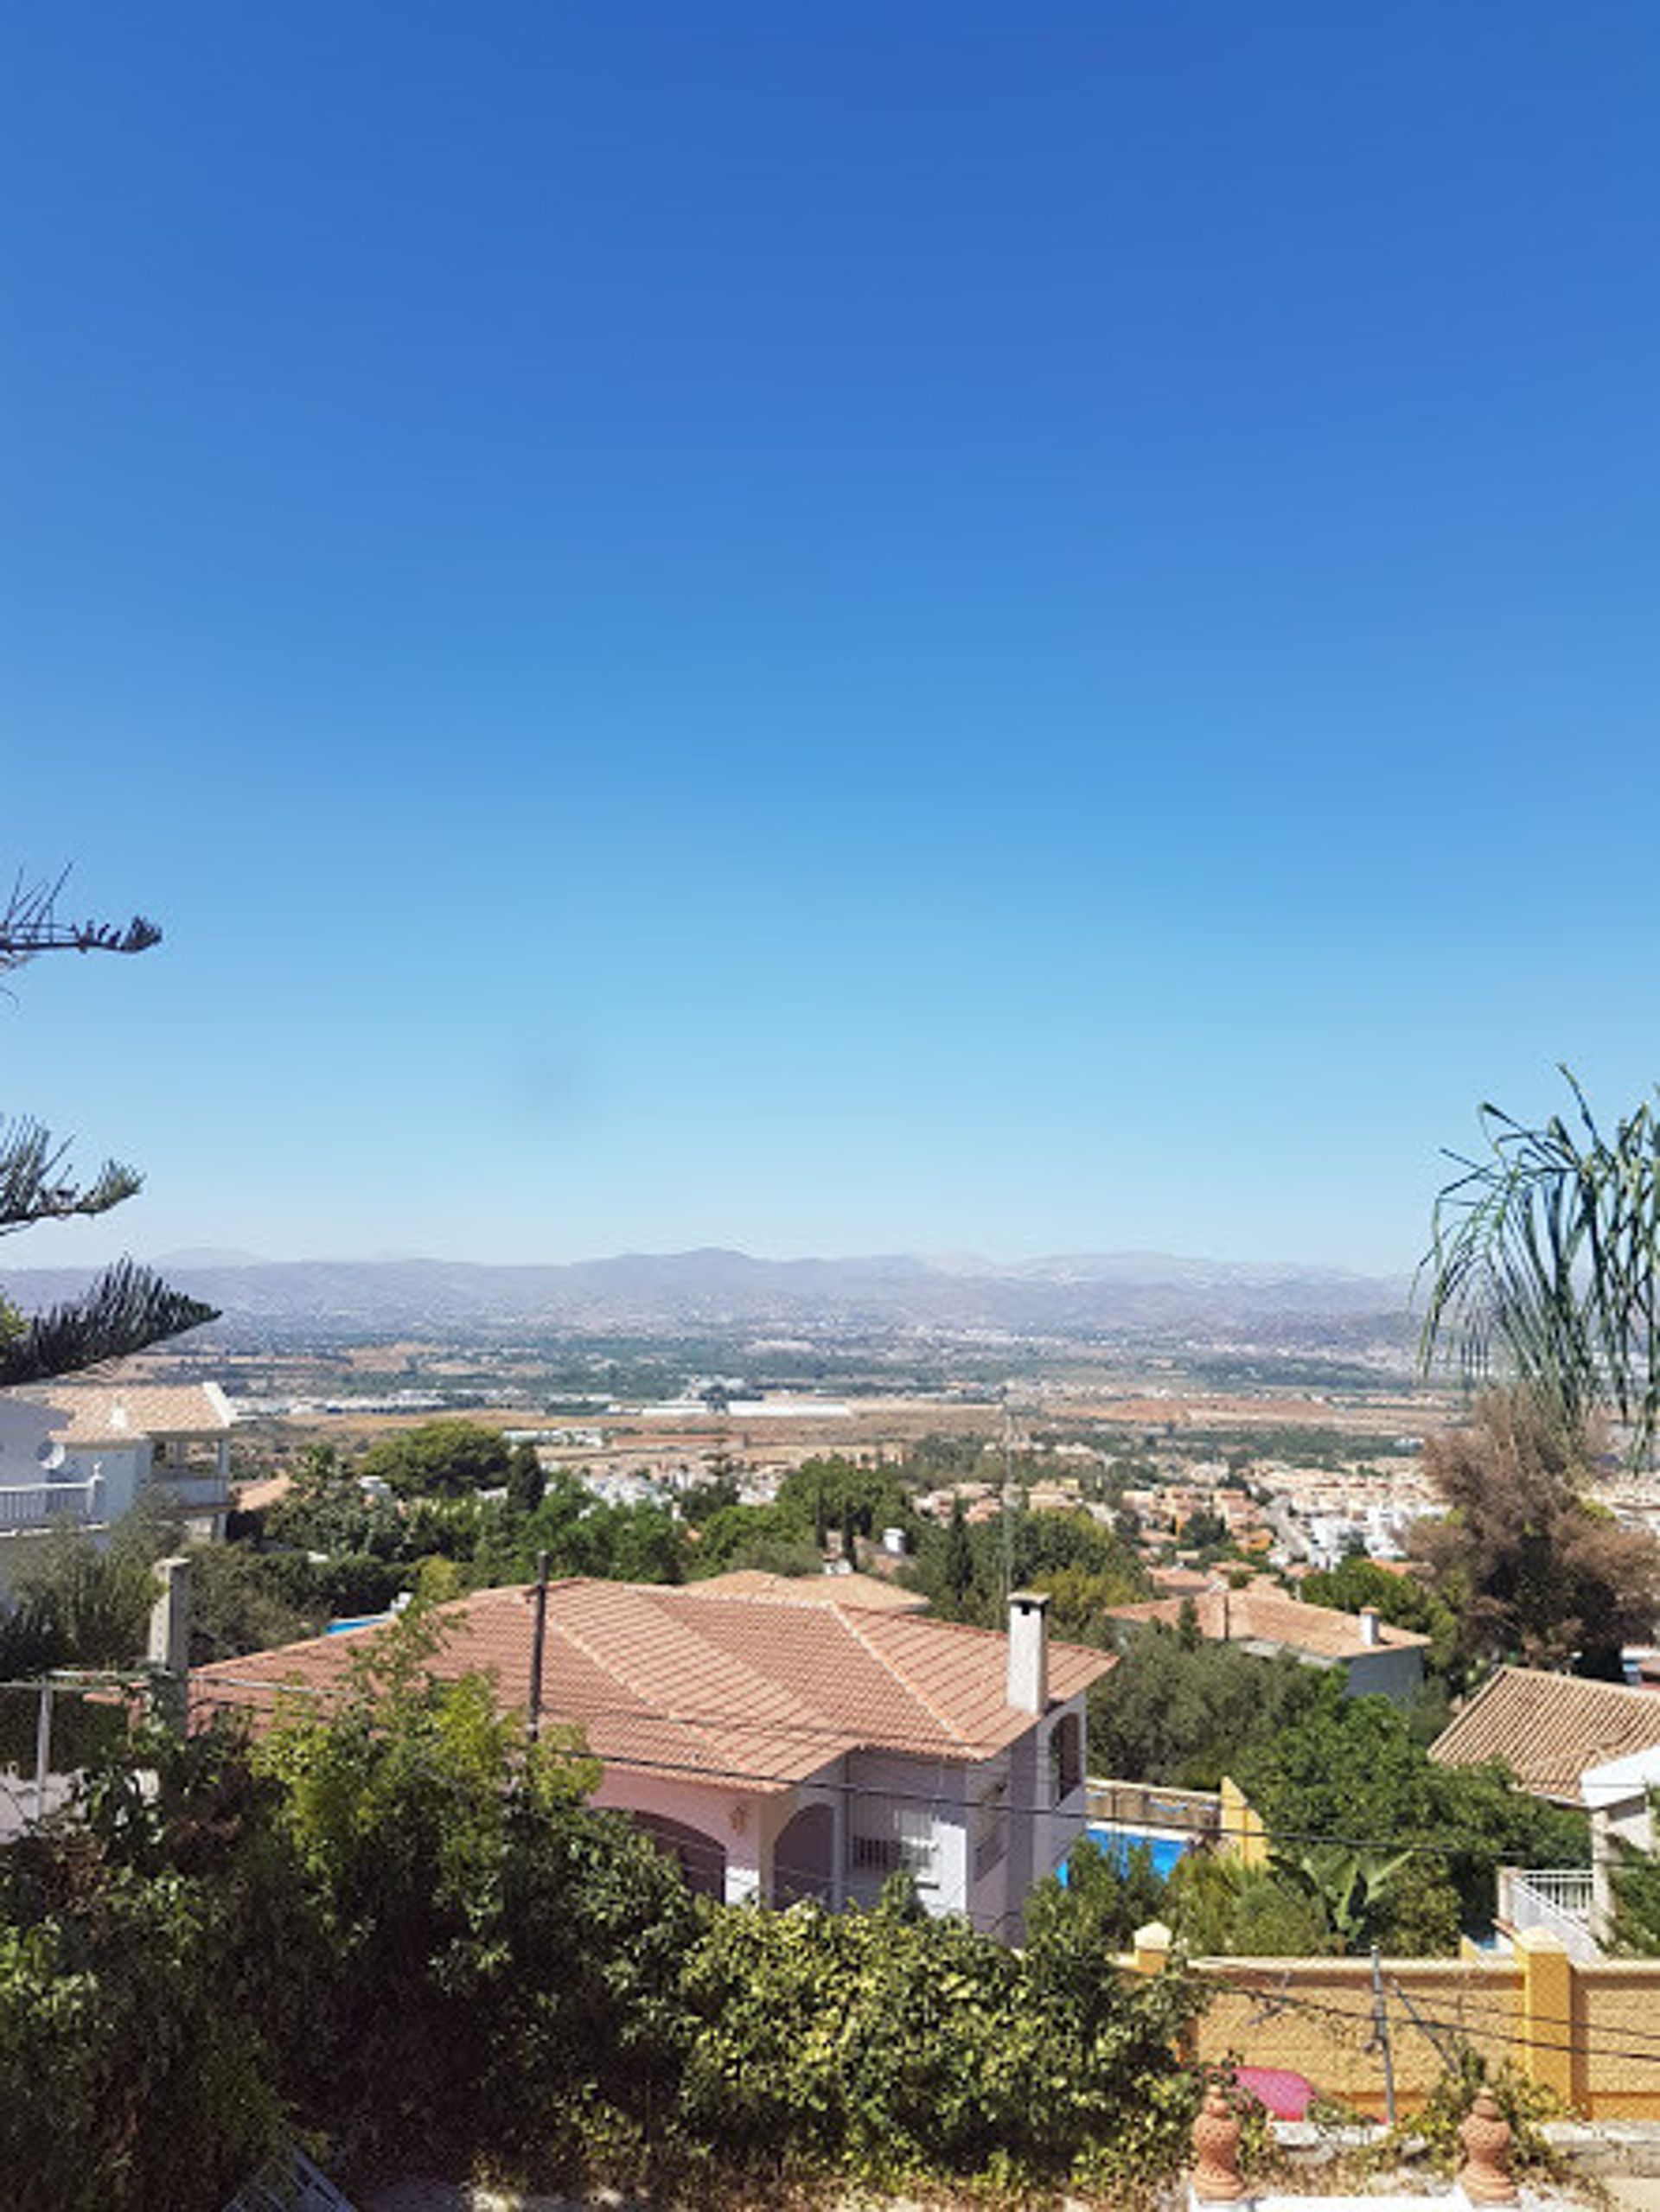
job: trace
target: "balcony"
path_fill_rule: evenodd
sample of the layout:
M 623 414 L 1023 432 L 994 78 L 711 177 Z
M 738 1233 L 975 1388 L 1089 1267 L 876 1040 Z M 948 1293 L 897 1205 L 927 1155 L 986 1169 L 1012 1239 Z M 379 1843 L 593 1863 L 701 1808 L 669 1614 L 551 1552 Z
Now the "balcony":
M 0 1487 L 0 1531 L 39 1529 L 65 1524 L 87 1527 L 103 1520 L 103 1480 L 96 1476 L 86 1482 L 61 1482 Z
M 211 1471 L 156 1468 L 144 1488 L 151 1494 L 164 1492 L 184 1514 L 226 1512 L 231 1502 L 227 1478 Z
M 1557 1939 L 1569 1956 L 1580 1961 L 1593 1961 L 1602 1955 L 1593 1931 L 1595 1922 L 1594 1878 L 1591 1869 L 1525 1870 L 1500 1868 L 1496 1918 L 1501 1928 L 1513 1935 L 1535 1928 L 1545 1930 Z

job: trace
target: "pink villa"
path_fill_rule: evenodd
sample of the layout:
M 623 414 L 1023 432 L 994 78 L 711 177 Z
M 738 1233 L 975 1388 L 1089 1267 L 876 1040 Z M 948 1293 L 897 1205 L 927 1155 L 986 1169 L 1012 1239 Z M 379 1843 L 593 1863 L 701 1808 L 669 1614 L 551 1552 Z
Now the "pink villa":
M 929 1911 L 964 1914 L 983 1930 L 1018 1938 L 1029 1890 L 1063 1861 L 1085 1825 L 1086 1692 L 1116 1663 L 1108 1654 L 1049 1641 L 1044 1596 L 1020 1591 L 1011 1598 L 1007 1634 L 920 1619 L 909 1613 L 794 1594 L 788 1584 L 756 1596 L 572 1578 L 548 1586 L 540 1701 L 545 1723 L 578 1726 L 604 1770 L 593 1802 L 626 1811 L 678 1858 L 694 1888 L 731 1900 L 872 1903 L 891 1872 L 909 1868 Z M 482 1591 L 436 1610 L 445 1639 L 431 1666 L 439 1675 L 490 1672 L 503 1709 L 528 1709 L 533 1653 L 534 1590 L 520 1586 Z M 283 1682 L 326 1692 L 377 1628 L 364 1628 L 200 1668 L 190 1678 L 196 1710 L 231 1704 L 267 1711 Z

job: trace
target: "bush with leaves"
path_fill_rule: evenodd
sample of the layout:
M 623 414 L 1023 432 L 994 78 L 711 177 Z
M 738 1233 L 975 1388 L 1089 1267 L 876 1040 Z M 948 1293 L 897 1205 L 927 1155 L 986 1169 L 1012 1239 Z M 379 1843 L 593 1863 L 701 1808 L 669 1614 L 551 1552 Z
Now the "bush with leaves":
M 697 2023 L 683 2077 L 682 2122 L 693 2138 L 761 2181 L 840 2175 L 877 2186 L 967 2180 L 1031 2192 L 1073 2179 L 1140 2178 L 1175 2171 L 1184 2155 L 1197 2084 L 1172 2057 L 1172 2044 L 1196 2007 L 1195 1989 L 1176 1973 L 1147 1983 L 1119 1973 L 1108 1941 L 1085 1941 L 1079 1912 L 1057 1884 L 1035 1914 L 1027 1950 L 1020 1955 L 959 1922 L 916 1916 L 901 1890 L 891 1890 L 876 1912 L 833 1915 L 805 1904 L 784 1913 L 717 1912 L 688 1966 L 684 1988 Z
M 1281 1852 L 1298 1853 L 1331 1843 L 1387 1857 L 1410 1851 L 1414 1866 L 1395 1884 L 1400 1920 L 1393 1904 L 1378 1920 L 1376 1936 L 1386 1947 L 1409 1951 L 1437 1928 L 1446 1933 L 1445 1949 L 1456 1947 L 1451 1922 L 1475 1928 L 1491 1919 L 1498 1865 L 1563 1866 L 1587 1862 L 1590 1834 L 1585 1815 L 1525 1795 L 1501 1763 L 1460 1769 L 1432 1762 L 1414 1738 L 1409 1717 L 1387 1699 L 1345 1696 L 1339 1676 L 1325 1674 L 1314 1703 L 1268 1743 L 1254 1745 L 1235 1772 Z
M 1459 2043 L 1417 2112 L 1363 2152 L 1362 2165 L 1374 2171 L 1387 2171 L 1414 2158 L 1424 2158 L 1442 2174 L 1455 2173 L 1464 2155 L 1459 2131 L 1482 2089 L 1491 2094 L 1512 2131 L 1510 2155 L 1513 2172 L 1535 2183 L 1566 2181 L 1574 2171 L 1568 2159 L 1552 2145 L 1543 2128 L 1547 2122 L 1572 2118 L 1572 2108 L 1550 2088 L 1534 2081 L 1509 2059 L 1495 2066 L 1469 2044 Z
M 1180 2164 L 1198 2087 L 1172 2052 L 1197 1996 L 1179 1973 L 1149 1982 L 1118 1973 L 1119 1923 L 1088 1884 L 1040 1895 L 1022 1954 L 958 1922 L 925 1918 L 901 1884 L 874 1914 L 693 1903 L 674 1862 L 624 1819 L 582 1803 L 597 1770 L 574 1743 L 528 1745 L 484 1678 L 432 1679 L 428 1624 L 417 1616 L 370 1646 L 329 1707 L 297 1696 L 258 1743 L 214 1724 L 181 1742 L 159 1736 L 92 1777 L 74 1814 L 16 1846 L 0 1867 L 0 2167 L 39 2177 L 33 2207 L 214 2212 L 283 2126 L 316 2134 L 345 2177 L 425 2168 L 489 2169 L 543 2188 L 588 2179 L 694 2190 L 800 2177 L 974 2182 L 1029 2193 L 1072 2179 L 1140 2181 Z

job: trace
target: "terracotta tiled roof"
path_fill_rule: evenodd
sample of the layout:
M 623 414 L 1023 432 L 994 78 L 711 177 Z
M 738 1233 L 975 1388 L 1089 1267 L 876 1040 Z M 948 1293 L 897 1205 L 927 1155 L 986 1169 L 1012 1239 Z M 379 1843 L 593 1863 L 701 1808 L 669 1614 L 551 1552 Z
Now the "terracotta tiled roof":
M 53 1383 L 18 1393 L 64 1416 L 52 1433 L 67 1446 L 122 1444 L 154 1437 L 218 1437 L 233 1426 L 233 1414 L 220 1388 L 214 1383 L 169 1386 L 151 1385 Z
M 1426 1647 L 1428 1637 L 1379 1622 L 1376 1644 L 1367 1643 L 1357 1614 L 1318 1606 L 1255 1585 L 1242 1590 L 1211 1590 L 1189 1599 L 1168 1598 L 1114 1609 L 1113 1618 L 1128 1622 L 1159 1622 L 1177 1627 L 1186 1603 L 1193 1603 L 1201 1635 L 1211 1641 L 1273 1645 L 1320 1659 L 1349 1660 L 1375 1650 Z
M 1502 1758 L 1511 1768 L 1523 1788 L 1534 1794 L 1571 1803 L 1580 1802 L 1580 1777 L 1587 1769 L 1618 1757 L 1660 1746 L 1660 1693 L 1538 1670 L 1506 1667 L 1496 1673 L 1430 1747 L 1429 1757 L 1443 1764 L 1466 1765 Z
M 907 1590 L 876 1576 L 861 1573 L 788 1577 L 757 1569 L 737 1569 L 698 1581 L 693 1587 L 697 1594 L 806 1603 L 844 1605 L 859 1610 L 921 1614 L 928 1610 L 929 1600 L 923 1593 Z
M 1149 1570 L 1149 1578 L 1169 1596 L 1179 1599 L 1185 1596 L 1198 1597 L 1216 1588 L 1216 1577 L 1201 1570 L 1180 1566 L 1158 1566 Z
M 1001 1633 L 848 1607 L 707 1594 L 707 1590 L 573 1579 L 549 1584 L 542 1692 L 545 1720 L 578 1725 L 605 1763 L 782 1789 L 852 1750 L 890 1750 L 955 1761 L 981 1761 L 1012 1743 L 1033 1725 L 1032 1716 L 1006 1703 L 1007 1641 Z M 533 1629 L 533 1590 L 519 1586 L 476 1593 L 436 1610 L 446 1637 L 432 1667 L 442 1676 L 491 1669 L 505 1709 L 526 1704 Z M 191 1677 L 196 1709 L 227 1703 L 266 1712 L 284 1684 L 324 1693 L 338 1686 L 351 1659 L 380 1630 L 365 1628 L 197 1669 Z M 1090 1686 L 1116 1663 L 1107 1653 L 1054 1642 L 1048 1654 L 1051 1699 L 1067 1699 Z

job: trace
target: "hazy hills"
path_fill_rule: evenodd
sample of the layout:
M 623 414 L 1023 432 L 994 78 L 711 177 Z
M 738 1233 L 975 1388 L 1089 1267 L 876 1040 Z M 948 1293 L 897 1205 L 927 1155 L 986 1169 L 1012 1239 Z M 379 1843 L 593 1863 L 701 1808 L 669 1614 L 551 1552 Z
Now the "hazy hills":
M 776 1325 L 793 1330 L 986 1331 L 1069 1337 L 1191 1335 L 1206 1340 L 1325 1342 L 1400 1335 L 1408 1302 L 1408 1283 L 1312 1266 L 1212 1262 L 1147 1253 L 1057 1256 L 1003 1265 L 962 1254 L 773 1260 L 714 1248 L 666 1254 L 629 1254 L 562 1265 L 506 1265 L 418 1259 L 274 1262 L 218 1251 L 164 1255 L 156 1262 L 176 1284 L 221 1307 L 227 1323 L 336 1335 L 531 1329 L 657 1333 Z M 9 1294 L 28 1309 L 52 1303 L 85 1279 L 65 1271 L 19 1270 L 5 1277 Z

